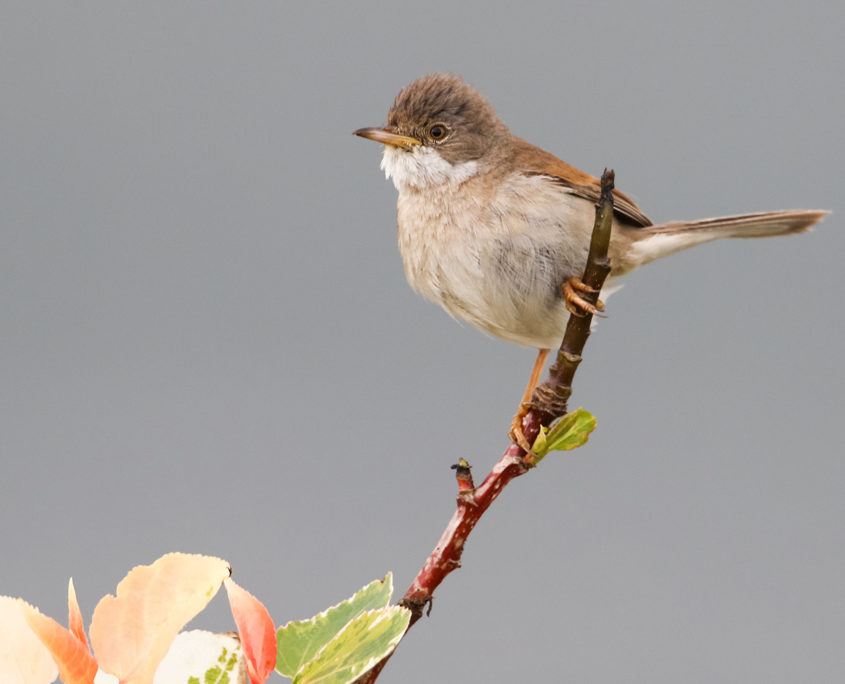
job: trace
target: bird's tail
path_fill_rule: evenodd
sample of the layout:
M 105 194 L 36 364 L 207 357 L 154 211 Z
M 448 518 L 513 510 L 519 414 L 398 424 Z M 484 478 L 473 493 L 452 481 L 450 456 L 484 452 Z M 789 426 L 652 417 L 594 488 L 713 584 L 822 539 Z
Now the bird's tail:
M 722 238 L 751 238 L 768 237 L 805 232 L 831 212 L 823 210 L 786 210 L 706 219 L 695 221 L 678 221 L 645 227 L 637 230 L 634 243 L 632 247 L 634 260 L 638 266 L 699 244 Z

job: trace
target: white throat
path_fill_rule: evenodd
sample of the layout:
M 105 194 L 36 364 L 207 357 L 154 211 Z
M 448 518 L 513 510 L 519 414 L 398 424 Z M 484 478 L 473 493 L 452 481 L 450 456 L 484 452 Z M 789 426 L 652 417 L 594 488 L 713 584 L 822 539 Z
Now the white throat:
M 474 160 L 457 164 L 453 164 L 447 161 L 433 148 L 424 146 L 416 146 L 410 150 L 385 145 L 383 157 L 380 165 L 387 178 L 392 180 L 398 191 L 408 188 L 421 188 L 446 184 L 460 184 L 478 173 L 478 162 Z

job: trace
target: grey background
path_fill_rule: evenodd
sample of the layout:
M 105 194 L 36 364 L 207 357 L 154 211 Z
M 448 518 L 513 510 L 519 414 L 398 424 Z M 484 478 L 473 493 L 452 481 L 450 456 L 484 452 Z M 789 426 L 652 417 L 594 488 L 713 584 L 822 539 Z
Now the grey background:
M 456 323 L 408 290 L 395 244 L 395 191 L 378 170 L 379 146 L 350 136 L 354 128 L 382 123 L 395 92 L 418 75 L 443 69 L 461 73 L 490 98 L 512 130 L 596 175 L 607 165 L 655 221 L 781 208 L 829 208 L 836 212 L 818 230 L 801 238 L 709 244 L 631 275 L 588 345 L 572 402 L 596 413 L 600 426 L 586 449 L 552 458 L 508 488 L 469 540 L 463 566 L 439 589 L 432 616 L 415 627 L 384 674 L 384 681 L 764 682 L 839 681 L 845 674 L 843 387 L 842 256 L 843 63 L 841 3 L 378 3 L 5 3 L 0 9 L 0 181 L 0 541 L 0 593 L 24 596 L 58 619 L 64 615 L 66 578 L 73 574 L 85 616 L 130 568 L 174 549 L 220 555 L 233 564 L 236 580 L 263 599 L 278 623 L 311 615 L 392 569 L 401 595 L 453 512 L 455 490 L 449 465 L 466 456 L 480 478 L 499 456 L 534 352 L 488 338 Z M 233 626 L 220 596 L 195 624 L 223 631 Z

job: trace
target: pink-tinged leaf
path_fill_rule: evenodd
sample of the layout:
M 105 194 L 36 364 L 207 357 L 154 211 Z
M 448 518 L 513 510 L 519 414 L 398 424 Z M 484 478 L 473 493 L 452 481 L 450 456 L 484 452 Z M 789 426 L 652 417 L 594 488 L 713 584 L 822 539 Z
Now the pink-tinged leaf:
M 30 628 L 26 620 L 25 609 L 30 606 L 21 599 L 0 596 L 0 681 L 4 684 L 49 684 L 55 680 L 58 675 L 58 669 L 49 651 Z
M 276 633 L 273 621 L 266 608 L 262 603 L 247 591 L 228 578 L 224 582 L 233 616 L 237 626 L 251 684 L 264 684 L 275 668 L 277 653 Z
M 89 652 L 87 646 L 80 641 L 75 635 L 51 618 L 41 613 L 35 608 L 25 603 L 24 608 L 25 619 L 32 631 L 49 650 L 55 663 L 58 667 L 61 679 L 66 684 L 93 684 L 98 668 L 96 662 Z
M 78 603 L 72 578 L 69 580 L 68 593 L 68 627 L 70 632 L 84 645 L 86 649 L 90 649 L 85 633 L 82 615 Z
M 177 633 L 199 612 L 204 608 L 218 590 L 222 581 L 231 574 L 227 562 L 215 557 L 177 553 L 163 555 L 151 565 L 135 567 L 118 585 L 116 596 L 108 595 L 101 599 L 94 612 L 89 632 L 91 643 L 101 669 L 118 677 L 122 684 L 149 684 L 159 664 L 164 657 Z

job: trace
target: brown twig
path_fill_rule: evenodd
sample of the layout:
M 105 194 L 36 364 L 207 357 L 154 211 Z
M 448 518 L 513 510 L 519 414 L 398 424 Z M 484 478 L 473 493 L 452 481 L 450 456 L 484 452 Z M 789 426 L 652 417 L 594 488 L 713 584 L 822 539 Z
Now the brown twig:
M 554 420 L 567 412 L 567 403 L 572 391 L 572 383 L 576 370 L 582 359 L 582 351 L 590 334 L 592 315 L 585 311 L 582 316 L 570 315 L 555 363 L 549 368 L 550 378 L 535 390 L 530 403 L 532 409 L 523 419 L 523 431 L 527 440 L 532 444 L 541 426 L 547 426 Z M 596 215 L 587 262 L 582 279 L 583 283 L 594 291 L 582 294 L 585 299 L 594 305 L 598 300 L 599 294 L 610 271 L 608 252 L 613 218 L 613 192 L 615 173 L 605 168 L 601 181 L 601 196 L 596 208 Z
M 420 619 L 426 606 L 430 608 L 435 590 L 448 574 L 459 567 L 466 539 L 483 514 L 510 481 L 528 471 L 532 465 L 522 448 L 512 443 L 479 487 L 473 489 L 468 464 L 464 461 L 456 467 L 459 488 L 457 508 L 436 546 L 400 602 L 412 612 L 408 629 Z M 549 368 L 550 376 L 532 395 L 531 408 L 523 420 L 523 432 L 529 443 L 533 443 L 540 429 L 566 413 L 567 400 L 571 394 L 572 381 L 589 334 L 592 315 L 586 313 L 582 316 L 571 315 L 555 363 Z M 582 295 L 594 305 L 610 269 L 610 264 L 607 256 L 612 222 L 614 173 L 606 169 L 601 178 L 602 193 L 598 203 L 588 258 L 582 281 L 595 291 Z M 357 680 L 356 684 L 369 684 L 375 682 L 390 656 L 388 656 Z

